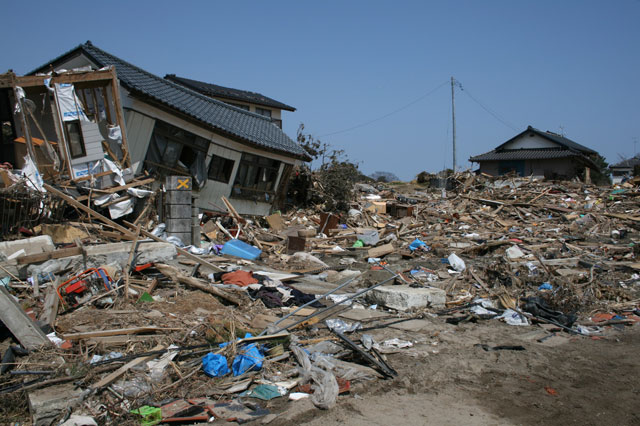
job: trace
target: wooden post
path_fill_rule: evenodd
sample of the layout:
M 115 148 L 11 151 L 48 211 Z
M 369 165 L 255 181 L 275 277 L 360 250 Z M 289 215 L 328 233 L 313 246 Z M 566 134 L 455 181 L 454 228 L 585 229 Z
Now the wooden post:
M 591 170 L 588 166 L 586 167 L 585 168 L 585 184 L 591 184 Z
M 116 113 L 117 123 L 120 127 L 122 136 L 122 145 L 123 155 L 122 164 L 126 167 L 131 167 L 131 162 L 129 154 L 128 143 L 127 139 L 125 122 L 121 104 L 120 94 L 119 87 L 119 83 L 116 76 L 116 72 L 115 68 L 112 68 L 112 74 L 113 76 L 111 84 L 115 113 Z

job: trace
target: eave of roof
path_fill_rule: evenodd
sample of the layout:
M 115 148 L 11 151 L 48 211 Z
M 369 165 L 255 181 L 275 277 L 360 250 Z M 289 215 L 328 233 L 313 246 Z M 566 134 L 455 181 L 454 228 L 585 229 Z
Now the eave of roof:
M 526 149 L 504 150 L 501 151 L 493 150 L 483 154 L 469 158 L 469 162 L 496 161 L 536 160 L 558 159 L 567 158 L 574 158 L 585 164 L 589 165 L 589 167 L 597 169 L 597 165 L 588 157 L 579 152 L 567 149 L 542 148 L 540 149 Z
M 63 54 L 34 70 L 30 74 L 48 71 L 49 65 L 83 53 L 98 66 L 114 65 L 121 84 L 134 94 L 151 99 L 193 119 L 235 140 L 306 161 L 312 160 L 307 152 L 267 118 L 232 106 L 199 93 L 181 85 L 161 78 L 104 51 L 87 42 Z
M 241 101 L 260 105 L 295 112 L 295 108 L 286 104 L 256 92 L 247 91 L 238 89 L 230 88 L 214 84 L 177 76 L 174 74 L 167 74 L 164 78 L 171 81 L 185 86 L 207 96 L 216 97 L 232 100 Z

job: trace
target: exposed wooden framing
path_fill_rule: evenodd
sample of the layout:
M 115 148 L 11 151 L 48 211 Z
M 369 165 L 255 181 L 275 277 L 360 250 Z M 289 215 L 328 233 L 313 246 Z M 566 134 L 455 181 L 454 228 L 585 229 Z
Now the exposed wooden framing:
M 109 103 L 108 93 L 106 89 L 106 86 L 103 86 L 102 89 L 103 98 L 106 116 L 109 124 L 113 124 L 113 123 L 110 106 Z
M 133 181 L 128 184 L 103 190 L 103 192 L 108 193 L 113 193 L 133 187 L 140 186 L 151 183 L 155 181 L 155 178 L 149 178 L 145 179 L 136 181 Z
M 122 145 L 123 155 L 122 164 L 126 167 L 130 167 L 131 165 L 129 154 L 128 144 L 125 125 L 125 121 L 121 104 L 119 85 L 118 81 L 114 72 L 113 76 L 112 85 L 111 84 L 114 105 L 117 121 L 121 129 L 122 141 Z
M 71 247 L 73 248 L 62 249 L 58 249 L 54 251 L 38 253 L 30 255 L 20 256 L 22 257 L 17 258 L 17 262 L 19 265 L 37 263 L 43 262 L 47 260 L 54 259 L 63 258 L 73 256 L 82 255 L 82 247 Z
M 80 73 L 68 73 L 52 76 L 41 75 L 37 76 L 25 76 L 17 77 L 12 73 L 8 73 L 0 75 L 0 88 L 5 88 L 12 87 L 16 77 L 19 82 L 18 86 L 26 87 L 44 86 L 45 79 L 50 78 L 54 84 L 73 83 L 77 83 L 93 81 L 110 80 L 115 79 L 115 68 L 111 67 L 110 69 Z

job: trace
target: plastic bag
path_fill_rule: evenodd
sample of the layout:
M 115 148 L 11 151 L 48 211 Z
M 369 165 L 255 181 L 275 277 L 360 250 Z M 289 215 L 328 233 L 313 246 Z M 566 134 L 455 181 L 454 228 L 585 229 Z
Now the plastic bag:
M 339 387 L 336 378 L 332 372 L 323 370 L 314 366 L 311 371 L 311 377 L 316 384 L 313 386 L 314 392 L 311 397 L 311 400 L 315 406 L 321 409 L 330 409 L 335 405 L 339 390 Z
M 234 359 L 232 365 L 233 375 L 236 376 L 243 374 L 247 371 L 255 370 L 256 371 L 261 370 L 264 358 L 256 344 L 249 344 L 241 349 L 239 354 Z
M 453 269 L 459 272 L 463 272 L 466 268 L 465 262 L 459 257 L 454 253 L 451 253 L 448 258 L 449 262 Z
M 225 356 L 219 354 L 209 353 L 202 360 L 203 370 L 208 376 L 213 377 L 221 377 L 229 373 L 230 371 L 227 364 L 227 360 Z

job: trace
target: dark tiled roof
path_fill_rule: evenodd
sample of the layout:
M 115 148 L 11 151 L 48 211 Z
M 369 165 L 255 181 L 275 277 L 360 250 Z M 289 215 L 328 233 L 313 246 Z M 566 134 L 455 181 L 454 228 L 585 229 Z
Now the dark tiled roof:
M 295 108 L 283 103 L 263 95 L 259 93 L 230 88 L 177 76 L 174 74 L 167 74 L 164 78 L 185 86 L 207 96 L 247 102 L 289 111 L 295 111 Z
M 563 136 L 547 131 L 543 131 L 536 129 L 529 125 L 526 130 L 520 133 L 496 148 L 495 151 L 498 151 L 506 145 L 523 135 L 530 132 L 538 135 L 567 149 L 580 152 L 586 154 L 597 154 L 597 152 L 573 141 Z
M 634 157 L 627 159 L 615 164 L 610 166 L 610 168 L 632 168 L 638 165 L 640 165 L 640 154 L 639 154 Z
M 115 66 L 118 78 L 123 86 L 130 90 L 133 95 L 137 94 L 149 98 L 188 116 L 214 129 L 235 139 L 270 150 L 276 151 L 306 160 L 310 159 L 306 151 L 290 138 L 268 118 L 231 106 L 223 102 L 212 99 L 183 86 L 161 78 L 114 56 L 94 46 L 88 41 L 31 72 L 48 71 L 49 64 L 54 63 L 66 57 L 72 57 L 81 51 L 99 66 Z
M 521 149 L 496 151 L 494 150 L 471 158 L 468 160 L 474 162 L 485 161 L 514 160 L 527 160 L 548 159 L 563 158 L 581 156 L 581 154 L 574 151 L 563 149 L 551 149 Z

